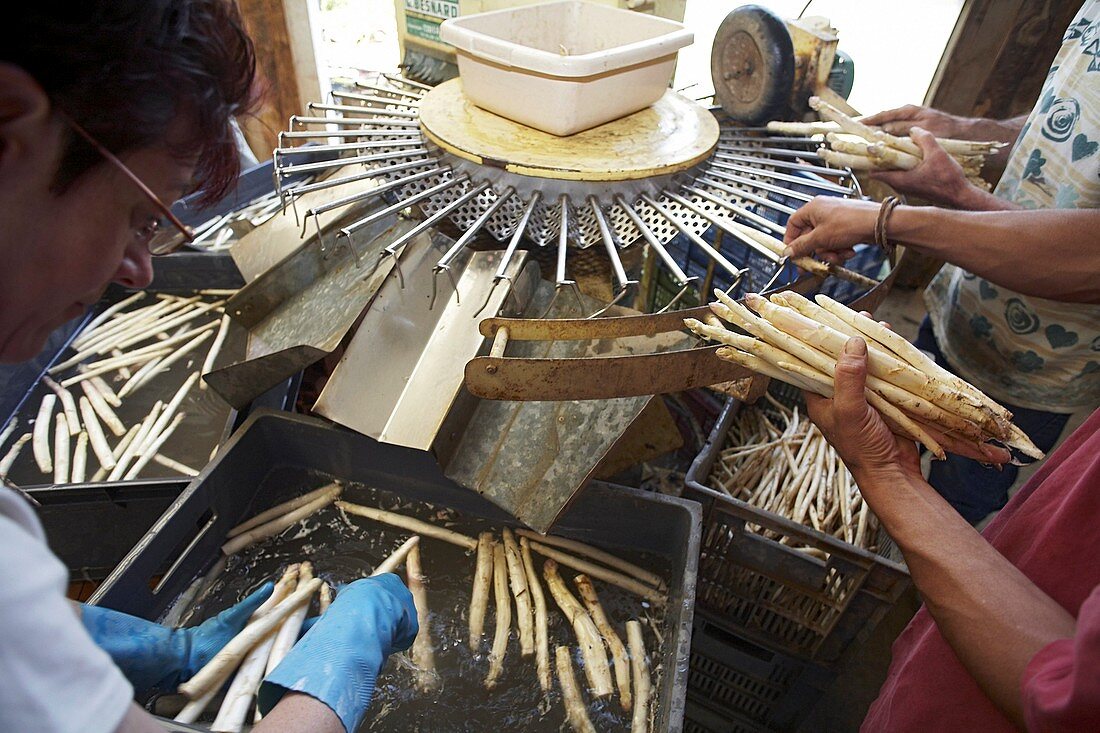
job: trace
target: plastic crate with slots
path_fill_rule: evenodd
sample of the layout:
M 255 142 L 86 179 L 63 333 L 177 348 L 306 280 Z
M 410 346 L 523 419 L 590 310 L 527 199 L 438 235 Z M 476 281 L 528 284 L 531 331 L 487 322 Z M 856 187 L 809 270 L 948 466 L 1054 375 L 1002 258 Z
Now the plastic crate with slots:
M 707 485 L 714 465 L 727 441 L 727 434 L 742 403 L 730 399 L 705 445 L 687 474 L 684 496 L 703 504 L 703 527 L 696 607 L 732 633 L 799 659 L 825 664 L 835 663 L 858 636 L 869 634 L 906 589 L 911 580 L 889 535 L 880 529 L 875 553 L 723 494 Z M 784 385 L 773 385 L 774 394 L 787 403 L 797 398 L 797 391 Z M 825 554 L 825 560 L 799 551 L 795 547 L 813 548 Z
M 693 634 L 688 676 L 688 688 L 684 733 L 763 733 L 794 730 L 836 678 L 831 670 L 761 646 L 728 631 L 705 614 L 697 612 Z

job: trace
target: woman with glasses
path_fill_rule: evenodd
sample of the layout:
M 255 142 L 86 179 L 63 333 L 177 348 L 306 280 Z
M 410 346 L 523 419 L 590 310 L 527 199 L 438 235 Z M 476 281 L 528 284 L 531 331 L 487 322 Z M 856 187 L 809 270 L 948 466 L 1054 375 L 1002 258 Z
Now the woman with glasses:
M 238 173 L 238 156 L 231 122 L 251 106 L 256 59 L 236 8 L 229 0 L 89 0 L 68 4 L 21 2 L 6 8 L 0 40 L 0 362 L 18 362 L 37 355 L 50 332 L 94 304 L 112 281 L 133 289 L 146 287 L 152 279 L 151 255 L 167 252 L 153 240 L 161 230 L 179 230 L 181 243 L 191 236 L 165 204 L 198 189 L 204 202 L 217 201 L 232 187 Z M 158 731 L 162 727 L 132 701 L 134 692 L 157 688 L 173 691 L 242 628 L 271 590 L 270 584 L 195 629 L 172 629 L 107 609 L 74 606 L 65 599 L 67 570 L 47 549 L 43 530 L 30 505 L 14 491 L 0 487 L 0 731 Z M 418 630 L 410 593 L 392 573 L 348 584 L 326 613 L 264 681 L 259 700 L 266 717 L 255 731 L 353 732 L 365 714 L 377 674 L 389 653 L 409 647 Z

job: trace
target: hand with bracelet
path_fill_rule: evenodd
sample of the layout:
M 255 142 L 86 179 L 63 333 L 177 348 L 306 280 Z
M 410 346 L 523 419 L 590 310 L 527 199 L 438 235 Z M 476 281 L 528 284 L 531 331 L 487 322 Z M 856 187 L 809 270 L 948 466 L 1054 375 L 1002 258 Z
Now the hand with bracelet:
M 947 262 L 1017 292 L 1067 302 L 1100 303 L 1100 281 L 1094 275 L 1100 271 L 1100 211 L 1093 209 L 1069 209 L 962 211 L 931 206 L 898 205 L 829 197 L 817 197 L 790 215 L 784 239 L 789 257 L 812 256 L 837 265 L 854 254 L 853 246 L 863 243 L 898 244 Z

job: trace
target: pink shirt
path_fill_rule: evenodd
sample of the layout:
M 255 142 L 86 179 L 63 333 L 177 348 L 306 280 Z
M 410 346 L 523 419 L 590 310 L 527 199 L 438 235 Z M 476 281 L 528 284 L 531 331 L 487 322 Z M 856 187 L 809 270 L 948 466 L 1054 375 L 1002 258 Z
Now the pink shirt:
M 1020 684 L 1029 731 L 1100 731 L 1100 410 L 1096 411 L 1044 464 L 983 533 L 990 543 L 1039 587 L 1077 618 L 1077 633 L 1073 638 L 1057 641 L 1040 650 L 1029 663 Z M 984 694 L 944 640 L 927 610 L 923 606 L 892 647 L 893 659 L 888 676 L 861 729 L 869 733 L 901 731 L 964 731 L 968 733 L 1016 730 Z

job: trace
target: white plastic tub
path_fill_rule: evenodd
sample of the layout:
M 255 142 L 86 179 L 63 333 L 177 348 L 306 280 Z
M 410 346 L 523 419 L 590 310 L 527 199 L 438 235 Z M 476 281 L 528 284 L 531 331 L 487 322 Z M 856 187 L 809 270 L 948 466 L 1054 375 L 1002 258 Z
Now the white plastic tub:
M 569 135 L 633 113 L 657 101 L 667 89 L 678 50 L 692 43 L 694 35 L 680 23 L 635 12 L 574 0 L 562 1 L 453 18 L 441 24 L 440 39 L 455 46 L 464 93 L 477 105 L 505 117 L 557 136 Z

